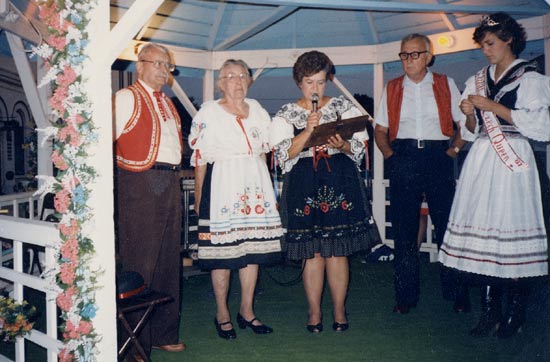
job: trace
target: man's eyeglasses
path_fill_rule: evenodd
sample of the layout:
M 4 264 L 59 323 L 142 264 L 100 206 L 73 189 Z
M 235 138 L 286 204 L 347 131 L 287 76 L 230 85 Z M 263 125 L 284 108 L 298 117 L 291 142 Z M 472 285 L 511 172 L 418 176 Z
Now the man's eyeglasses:
M 421 54 L 426 53 L 428 53 L 428 51 L 416 51 L 414 52 L 409 52 L 411 53 L 404 52 L 400 52 L 398 55 L 401 60 L 406 60 L 410 57 L 415 60 L 419 58 Z
M 175 70 L 176 66 L 173 64 L 167 62 L 157 61 L 143 60 L 139 60 L 139 62 L 144 62 L 153 64 L 154 67 L 160 70 L 161 66 L 170 71 L 171 72 L 173 72 Z
M 245 73 L 236 74 L 232 73 L 231 73 L 226 76 L 222 76 L 218 78 L 223 79 L 227 79 L 229 83 L 230 82 L 236 82 L 239 80 L 241 81 L 250 79 L 249 78 L 249 75 Z

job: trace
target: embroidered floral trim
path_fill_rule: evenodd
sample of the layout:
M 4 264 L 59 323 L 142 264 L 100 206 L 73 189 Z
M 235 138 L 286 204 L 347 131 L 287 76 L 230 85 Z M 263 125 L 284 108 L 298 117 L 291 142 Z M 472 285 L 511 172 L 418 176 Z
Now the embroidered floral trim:
M 271 205 L 270 202 L 265 200 L 263 191 L 257 186 L 253 192 L 250 187 L 246 187 L 244 193 L 241 194 L 237 194 L 237 200 L 231 207 L 223 206 L 220 211 L 223 216 L 229 213 L 234 216 L 251 215 L 249 214 L 263 215 L 268 209 L 267 213 L 269 214 L 273 213 L 273 209 L 270 209 Z
M 313 209 L 317 209 L 324 213 L 328 213 L 332 210 L 336 210 L 340 209 L 344 211 L 348 211 L 352 210 L 354 206 L 352 202 L 348 202 L 344 194 L 336 195 L 333 188 L 325 186 L 322 187 L 317 190 L 317 196 L 313 198 L 309 197 L 305 199 L 305 204 L 303 209 L 295 209 L 294 214 L 295 216 L 304 217 L 309 215 Z

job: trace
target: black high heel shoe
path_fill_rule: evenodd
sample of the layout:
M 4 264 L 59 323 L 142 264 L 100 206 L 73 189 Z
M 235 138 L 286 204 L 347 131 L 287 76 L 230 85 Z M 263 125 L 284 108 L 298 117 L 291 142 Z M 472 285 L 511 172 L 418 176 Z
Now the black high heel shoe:
M 332 326 L 333 330 L 338 332 L 342 332 L 347 330 L 349 327 L 349 322 L 343 323 L 334 322 Z
M 232 323 L 231 321 L 227 321 L 222 323 L 218 323 L 217 318 L 215 318 L 214 321 L 216 328 L 216 330 L 219 336 L 220 337 L 227 340 L 236 339 L 237 337 L 235 330 L 232 328 L 229 330 L 224 330 L 220 327 L 224 325 L 230 324 Z
M 255 318 L 250 321 L 245 320 L 239 312 L 237 315 L 237 322 L 239 326 L 240 329 L 244 329 L 247 327 L 251 328 L 255 334 L 268 334 L 273 332 L 272 328 L 264 324 L 258 325 L 254 325 L 253 322 L 256 321 L 260 321 L 256 318 Z
M 323 324 L 321 323 L 317 323 L 319 324 L 312 325 L 308 325 L 306 326 L 307 330 L 311 333 L 321 333 L 323 330 Z

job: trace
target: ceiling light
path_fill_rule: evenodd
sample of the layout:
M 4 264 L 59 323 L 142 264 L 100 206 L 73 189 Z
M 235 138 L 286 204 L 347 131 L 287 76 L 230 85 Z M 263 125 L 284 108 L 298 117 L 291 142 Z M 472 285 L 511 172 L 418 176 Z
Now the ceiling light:
M 441 35 L 437 37 L 437 44 L 442 47 L 450 48 L 455 44 L 455 40 L 453 36 L 449 35 Z

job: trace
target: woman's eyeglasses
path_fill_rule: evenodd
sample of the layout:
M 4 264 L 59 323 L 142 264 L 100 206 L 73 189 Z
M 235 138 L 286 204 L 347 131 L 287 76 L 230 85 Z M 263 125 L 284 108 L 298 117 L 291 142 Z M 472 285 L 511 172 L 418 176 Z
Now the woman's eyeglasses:
M 248 74 L 243 73 L 237 74 L 231 73 L 226 76 L 221 76 L 218 78 L 223 79 L 227 79 L 229 83 L 230 82 L 235 82 L 239 81 L 248 80 L 249 78 Z
M 139 62 L 144 62 L 153 64 L 154 67 L 158 69 L 159 69 L 162 67 L 163 67 L 171 72 L 173 72 L 174 71 L 176 67 L 175 65 L 168 62 L 157 61 L 143 60 L 139 60 Z
M 414 52 L 409 52 L 411 53 L 403 52 L 399 53 L 398 55 L 401 60 L 406 60 L 410 57 L 409 56 L 414 60 L 418 59 L 422 53 L 428 53 L 428 51 L 416 51 Z

